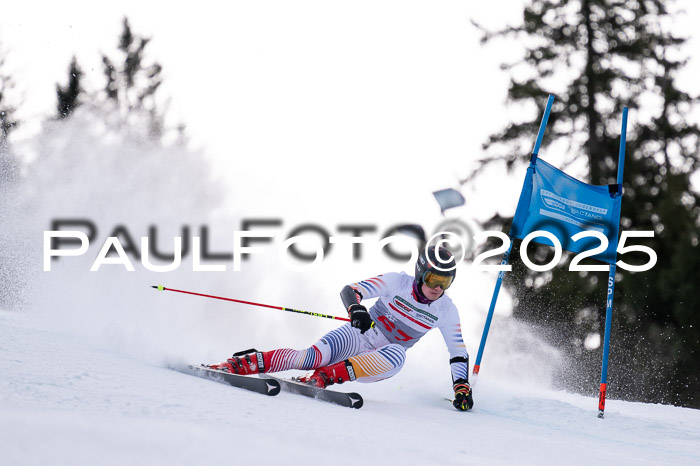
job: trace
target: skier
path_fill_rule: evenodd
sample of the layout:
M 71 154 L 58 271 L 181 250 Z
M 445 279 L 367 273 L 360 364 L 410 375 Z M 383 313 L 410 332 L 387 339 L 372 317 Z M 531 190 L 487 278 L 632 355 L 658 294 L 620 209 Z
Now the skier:
M 299 369 L 313 372 L 296 380 L 323 388 L 348 381 L 373 382 L 391 377 L 399 372 L 405 362 L 406 351 L 435 326 L 440 329 L 450 354 L 450 364 L 454 393 L 453 406 L 463 412 L 472 408 L 473 400 L 468 378 L 469 359 L 462 337 L 459 315 L 456 306 L 443 292 L 451 286 L 456 274 L 456 260 L 446 248 L 429 247 L 422 251 L 416 263 L 414 278 L 403 272 L 386 274 L 345 286 L 341 292 L 341 299 L 352 321 L 328 333 L 309 348 L 301 350 L 284 349 L 262 352 L 253 349 L 236 353 L 225 362 L 207 367 L 243 375 Z M 379 298 L 368 311 L 361 300 Z

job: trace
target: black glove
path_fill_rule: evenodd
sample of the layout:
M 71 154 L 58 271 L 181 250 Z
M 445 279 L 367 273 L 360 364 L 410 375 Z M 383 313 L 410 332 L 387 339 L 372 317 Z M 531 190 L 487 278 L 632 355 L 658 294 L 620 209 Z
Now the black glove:
M 372 320 L 370 314 L 364 306 L 360 304 L 353 304 L 348 307 L 348 314 L 350 318 L 352 327 L 360 329 L 362 334 L 363 334 L 372 327 Z
M 473 401 L 471 389 L 469 383 L 464 379 L 459 379 L 454 382 L 453 387 L 455 393 L 455 397 L 453 401 L 453 405 L 457 410 L 464 411 L 470 410 L 473 406 Z

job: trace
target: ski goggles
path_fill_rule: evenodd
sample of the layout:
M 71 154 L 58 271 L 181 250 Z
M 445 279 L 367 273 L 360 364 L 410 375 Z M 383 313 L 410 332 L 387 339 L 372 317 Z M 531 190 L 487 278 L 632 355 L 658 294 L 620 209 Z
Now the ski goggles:
M 430 271 L 426 271 L 423 276 L 423 282 L 430 288 L 435 288 L 439 286 L 444 290 L 448 289 L 451 285 L 453 281 L 454 277 L 450 276 L 440 275 L 434 272 Z

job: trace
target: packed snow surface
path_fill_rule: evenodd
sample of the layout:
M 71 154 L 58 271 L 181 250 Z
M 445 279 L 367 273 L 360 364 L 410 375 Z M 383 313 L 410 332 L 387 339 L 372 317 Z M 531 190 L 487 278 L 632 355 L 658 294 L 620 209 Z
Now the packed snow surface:
M 700 410 L 609 400 L 603 421 L 596 416 L 597 399 L 520 385 L 516 381 L 490 380 L 483 372 L 475 391 L 475 410 L 467 413 L 456 412 L 448 401 L 449 385 L 443 380 L 426 379 L 419 370 L 410 366 L 393 379 L 374 384 L 342 385 L 340 389 L 359 391 L 366 401 L 362 410 L 343 408 L 284 392 L 272 398 L 170 370 L 167 365 L 186 362 L 162 360 L 159 364 L 96 339 L 55 328 L 32 314 L 2 311 L 0 315 L 0 445 L 3 465 L 147 465 L 251 464 L 255 461 L 283 460 L 287 464 L 579 464 L 670 464 L 683 465 L 700 464 Z

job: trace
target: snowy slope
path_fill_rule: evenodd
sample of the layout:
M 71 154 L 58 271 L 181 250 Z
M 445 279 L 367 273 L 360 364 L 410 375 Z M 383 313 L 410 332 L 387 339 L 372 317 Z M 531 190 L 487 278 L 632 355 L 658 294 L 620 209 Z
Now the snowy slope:
M 351 388 L 363 394 L 366 404 L 360 411 L 337 407 L 283 392 L 278 397 L 266 397 L 166 369 L 167 360 L 157 364 L 78 335 L 50 328 L 47 322 L 30 314 L 0 312 L 0 445 L 4 465 L 104 465 L 145 464 L 190 465 L 219 463 L 248 464 L 260 458 L 286 460 L 288 464 L 605 464 L 700 464 L 700 410 L 608 400 L 605 420 L 596 418 L 596 399 L 526 387 L 482 377 L 475 392 L 476 408 L 470 413 L 456 412 L 448 402 L 449 385 L 421 379 L 421 372 L 410 367 L 393 379 L 372 385 L 356 384 Z

